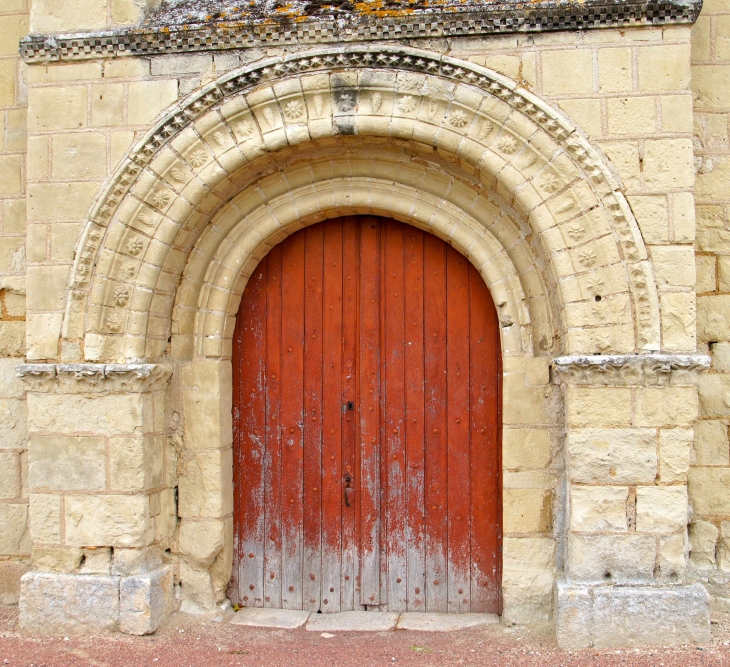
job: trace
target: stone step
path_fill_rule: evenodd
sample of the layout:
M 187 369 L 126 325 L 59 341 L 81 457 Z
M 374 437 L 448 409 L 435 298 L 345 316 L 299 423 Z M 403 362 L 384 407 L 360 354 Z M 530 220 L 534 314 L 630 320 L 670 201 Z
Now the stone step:
M 309 611 L 246 607 L 239 610 L 233 617 L 230 622 L 236 625 L 290 629 L 298 628 L 305 624 L 310 615 Z
M 430 632 L 448 632 L 483 625 L 499 623 L 499 616 L 495 614 L 479 613 L 439 613 L 405 612 L 400 615 L 397 625 L 397 630 L 406 630 Z
M 395 629 L 400 614 L 396 612 L 362 611 L 350 611 L 341 613 L 319 614 L 312 614 L 306 627 L 307 631 L 334 632 L 359 631 L 390 631 Z
M 409 612 L 348 611 L 339 613 L 317 614 L 306 611 L 248 607 L 241 609 L 235 614 L 230 622 L 237 625 L 291 629 L 299 628 L 306 623 L 306 630 L 316 632 L 379 632 L 397 630 L 406 630 L 428 632 L 448 632 L 472 627 L 499 623 L 499 616 L 494 614 L 467 613 L 461 614 Z

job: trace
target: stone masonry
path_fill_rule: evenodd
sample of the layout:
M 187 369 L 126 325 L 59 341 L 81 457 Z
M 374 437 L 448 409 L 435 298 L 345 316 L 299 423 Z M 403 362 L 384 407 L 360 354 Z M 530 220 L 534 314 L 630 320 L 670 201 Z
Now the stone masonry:
M 278 12 L 267 2 L 239 16 L 222 2 L 186 3 L 110 0 L 6 0 L 0 11 L 0 549 L 0 603 L 20 603 L 21 623 L 34 630 L 153 632 L 171 610 L 214 615 L 226 608 L 234 542 L 231 336 L 246 281 L 268 249 L 304 225 L 345 214 L 379 214 L 418 226 L 450 242 L 479 269 L 498 307 L 503 351 L 503 623 L 555 622 L 559 644 L 567 649 L 708 641 L 711 613 L 730 612 L 730 406 L 726 378 L 730 376 L 730 245 L 727 188 L 730 8 L 720 0 L 694 4 L 642 5 L 637 12 L 597 3 L 544 2 L 531 20 L 525 6 L 515 2 L 509 25 L 477 0 L 438 15 L 428 2 L 415 10 L 305 8 L 298 0 Z
M 730 75 L 730 53 L 725 50 L 730 24 L 730 7 L 726 2 L 706 2 L 701 17 L 693 28 L 692 47 L 692 85 L 695 119 L 694 140 L 696 179 L 695 193 L 697 217 L 697 269 L 698 349 L 713 355 L 712 370 L 700 382 L 700 418 L 695 427 L 695 439 L 692 450 L 689 491 L 693 513 L 690 528 L 690 568 L 712 594 L 713 605 L 719 610 L 730 610 L 730 504 L 728 500 L 728 481 L 730 477 L 730 451 L 728 445 L 728 426 L 730 422 L 730 399 L 727 389 L 730 378 L 730 330 L 728 324 L 730 297 L 730 250 L 728 246 L 728 197 L 725 179 L 729 163 L 727 122 L 730 105 L 726 84 Z
M 0 6 L 0 222 L 0 374 L 0 482 L 0 604 L 8 604 L 17 601 L 20 577 L 28 568 L 31 546 L 28 525 L 27 450 L 25 394 L 22 385 L 15 379 L 13 369 L 25 357 L 25 244 L 26 240 L 27 106 L 26 67 L 18 56 L 17 41 L 29 32 L 29 5 L 23 0 L 13 0 Z

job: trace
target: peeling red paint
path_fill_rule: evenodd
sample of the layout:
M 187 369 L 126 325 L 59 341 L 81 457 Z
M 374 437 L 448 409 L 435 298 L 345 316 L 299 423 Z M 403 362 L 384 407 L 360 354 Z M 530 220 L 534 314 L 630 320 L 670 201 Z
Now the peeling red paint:
M 304 229 L 275 247 L 261 263 L 246 287 L 234 336 L 234 513 L 236 529 L 233 600 L 247 605 L 306 609 L 327 612 L 367 608 L 461 612 L 499 612 L 501 570 L 500 347 L 496 310 L 484 282 L 469 261 L 437 237 L 394 221 L 363 217 L 338 219 Z

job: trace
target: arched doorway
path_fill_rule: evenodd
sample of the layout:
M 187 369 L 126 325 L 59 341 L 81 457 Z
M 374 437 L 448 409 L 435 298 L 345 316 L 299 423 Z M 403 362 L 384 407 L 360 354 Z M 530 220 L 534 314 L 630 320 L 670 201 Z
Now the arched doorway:
M 501 507 L 500 404 L 501 354 L 497 313 L 488 290 L 477 270 L 452 247 L 432 235 L 393 220 L 360 216 L 335 219 L 305 228 L 274 247 L 247 282 L 234 333 L 234 560 L 231 599 L 243 605 L 331 612 L 364 609 L 455 612 L 501 612 Z

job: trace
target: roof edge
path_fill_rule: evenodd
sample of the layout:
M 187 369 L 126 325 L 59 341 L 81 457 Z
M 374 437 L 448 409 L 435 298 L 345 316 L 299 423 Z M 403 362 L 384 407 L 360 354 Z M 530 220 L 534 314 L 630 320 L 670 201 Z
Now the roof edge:
M 626 2 L 622 0 L 588 0 L 584 2 L 522 3 L 486 5 L 476 10 L 380 17 L 352 15 L 345 19 L 332 17 L 265 19 L 209 25 L 187 25 L 180 27 L 143 27 L 101 32 L 52 35 L 31 35 L 20 40 L 20 53 L 25 63 L 41 63 L 125 57 L 135 57 L 270 47 L 398 40 L 468 37 L 498 34 L 573 31 L 607 28 L 624 28 L 694 23 L 700 12 L 703 0 L 652 2 Z

